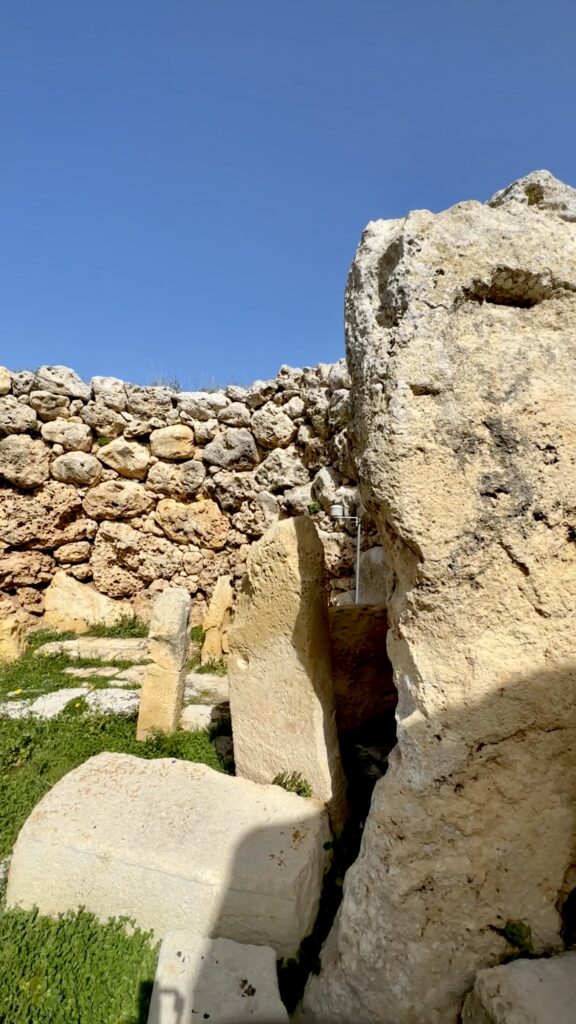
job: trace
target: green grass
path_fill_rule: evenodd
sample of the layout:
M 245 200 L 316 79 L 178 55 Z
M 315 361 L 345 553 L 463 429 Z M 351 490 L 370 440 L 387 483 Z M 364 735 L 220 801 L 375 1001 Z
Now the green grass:
M 72 707 L 69 712 L 51 720 L 28 719 L 3 721 L 0 727 L 0 860 L 10 852 L 19 830 L 35 805 L 48 790 L 65 774 L 92 756 L 104 751 L 129 753 L 145 758 L 171 757 L 203 763 L 223 772 L 224 767 L 207 732 L 177 732 L 170 736 L 159 736 L 140 743 L 135 739 L 136 717 L 83 715 Z
M 64 688 L 77 687 L 84 684 L 99 688 L 106 685 L 106 678 L 96 676 L 84 679 L 64 673 L 66 668 L 98 667 L 104 670 L 114 668 L 121 670 L 133 666 L 131 661 L 102 662 L 95 659 L 72 659 L 63 654 L 39 655 L 35 652 L 45 643 L 75 638 L 75 634 L 59 633 L 45 630 L 36 632 L 30 636 L 25 653 L 18 661 L 0 664 L 0 700 L 20 700 L 37 697 Z
M 120 618 L 116 624 L 109 626 L 102 624 L 94 624 L 84 635 L 88 637 L 127 638 L 143 638 L 148 636 L 148 626 L 137 617 L 133 615 L 125 615 Z
M 130 927 L 121 919 L 102 924 L 91 914 L 83 910 L 54 919 L 12 908 L 0 914 L 0 1024 L 146 1024 L 158 947 L 154 945 L 150 934 Z

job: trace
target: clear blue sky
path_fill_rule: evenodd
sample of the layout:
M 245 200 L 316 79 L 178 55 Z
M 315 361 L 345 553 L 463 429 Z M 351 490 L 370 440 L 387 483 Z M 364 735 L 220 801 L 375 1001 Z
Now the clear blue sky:
M 63 362 L 85 375 L 111 374 L 144 383 L 161 376 L 178 378 L 185 388 L 272 376 L 281 364 L 311 365 L 343 354 L 342 303 L 346 273 L 367 220 L 400 216 L 412 208 L 440 209 L 466 198 L 484 199 L 513 179 L 542 166 L 576 185 L 575 84 L 576 2 L 565 0 L 289 0 L 2 0 L 0 7 L 0 362 L 16 368 Z

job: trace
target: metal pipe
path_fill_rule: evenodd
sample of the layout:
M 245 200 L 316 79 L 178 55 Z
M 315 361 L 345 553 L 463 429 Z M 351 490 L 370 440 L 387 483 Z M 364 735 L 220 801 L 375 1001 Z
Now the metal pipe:
M 356 550 L 356 560 L 355 603 L 359 605 L 360 595 L 360 562 L 361 540 L 361 521 L 360 517 L 356 517 L 357 527 Z

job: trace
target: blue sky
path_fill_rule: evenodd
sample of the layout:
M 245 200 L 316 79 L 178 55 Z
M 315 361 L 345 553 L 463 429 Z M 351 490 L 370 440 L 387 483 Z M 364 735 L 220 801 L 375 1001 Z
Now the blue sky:
M 64 362 L 84 375 L 111 374 L 143 383 L 162 377 L 177 378 L 185 388 L 240 382 L 273 375 L 281 364 L 309 365 L 338 358 L 343 354 L 342 304 L 346 273 L 367 220 L 400 216 L 412 208 L 441 209 L 465 198 L 484 199 L 515 178 L 542 166 L 576 185 L 575 85 L 576 4 L 571 0 L 397 0 L 203 0 L 2 0 L 0 7 L 0 362 L 14 368 Z

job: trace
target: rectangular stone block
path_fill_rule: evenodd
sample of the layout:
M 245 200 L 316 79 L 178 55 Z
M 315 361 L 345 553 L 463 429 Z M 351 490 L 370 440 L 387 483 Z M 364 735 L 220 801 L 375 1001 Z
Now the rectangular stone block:
M 280 999 L 276 967 L 276 954 L 271 947 L 240 944 L 227 939 L 206 939 L 189 932 L 175 931 L 168 933 L 162 943 L 156 973 L 148 1020 L 148 1024 L 180 1024 L 184 1021 L 209 1020 L 211 1024 L 239 1024 L 244 1020 L 269 1024 L 288 1024 L 288 1014 Z
M 153 606 L 149 630 L 148 647 L 151 663 L 143 681 L 137 728 L 137 738 L 142 741 L 156 731 L 168 734 L 175 731 L 180 720 L 186 680 L 186 668 L 189 644 L 189 621 L 191 602 L 190 593 L 183 588 L 168 588 L 159 595 Z
M 31 908 L 36 904 L 42 914 L 55 914 L 84 905 L 101 919 L 125 914 L 160 938 L 173 929 L 186 929 L 200 935 L 271 946 L 279 956 L 294 955 L 304 937 L 311 931 L 317 913 L 323 877 L 329 855 L 323 845 L 331 838 L 326 811 L 318 801 L 301 798 L 276 786 L 264 786 L 215 771 L 203 765 L 172 759 L 144 760 L 129 755 L 105 753 L 92 758 L 60 780 L 37 805 L 20 832 L 11 861 L 7 894 L 7 904 Z

